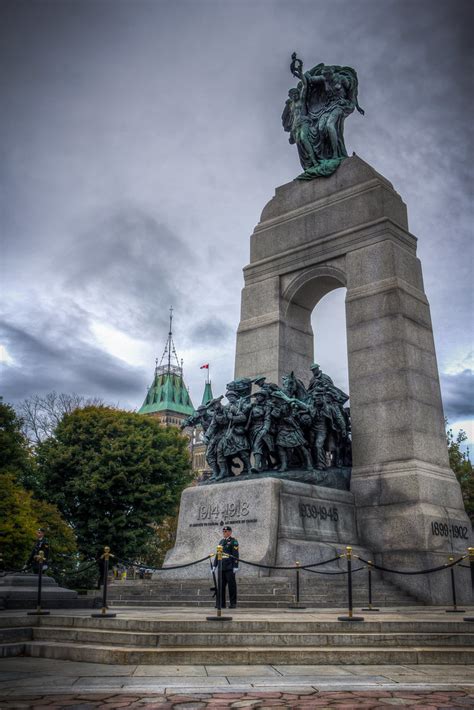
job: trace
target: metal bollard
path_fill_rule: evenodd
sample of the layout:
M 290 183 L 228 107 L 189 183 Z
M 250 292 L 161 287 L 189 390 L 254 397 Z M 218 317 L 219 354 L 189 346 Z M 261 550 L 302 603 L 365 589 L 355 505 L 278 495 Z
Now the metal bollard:
M 365 617 L 353 616 L 353 610 L 352 587 L 352 547 L 347 545 L 346 550 L 347 567 L 348 589 L 348 615 L 338 617 L 338 621 L 363 621 Z
M 296 584 L 296 596 L 294 604 L 290 604 L 288 608 L 299 609 L 303 609 L 307 608 L 300 603 L 300 562 L 296 560 L 295 564 Z
M 465 610 L 457 608 L 456 591 L 455 579 L 454 568 L 453 566 L 450 567 L 451 583 L 452 592 L 453 608 L 451 609 L 445 609 L 446 613 L 465 613 Z M 451 563 L 454 561 L 454 557 L 450 556 L 448 559 L 449 563 Z
M 51 612 L 42 610 L 41 606 L 42 602 L 42 579 L 43 567 L 45 560 L 44 554 L 41 549 L 38 554 L 34 557 L 38 564 L 38 579 L 37 600 L 37 604 L 36 611 L 32 612 L 27 612 L 28 615 L 49 615 Z
M 468 550 L 470 567 L 471 577 L 471 584 L 472 590 L 474 593 L 474 548 L 469 546 Z
M 362 611 L 367 611 L 371 612 L 380 611 L 380 609 L 372 606 L 372 571 L 371 567 L 373 563 L 369 559 L 368 563 L 368 598 L 369 596 L 368 606 L 362 609 Z
M 217 564 L 217 581 L 216 598 L 217 616 L 210 616 L 206 617 L 207 620 L 212 621 L 231 621 L 233 617 L 227 616 L 222 616 L 222 599 L 221 595 L 222 585 L 222 565 L 223 549 L 222 545 L 218 545 L 216 550 Z
M 106 546 L 105 545 L 103 554 L 100 558 L 104 560 L 103 576 L 102 601 L 102 608 L 100 613 L 95 613 L 91 614 L 91 617 L 100 618 L 113 618 L 117 615 L 108 611 L 107 599 L 108 583 L 108 577 L 109 559 L 111 555 L 110 551 L 110 547 Z
M 469 546 L 468 551 L 469 558 L 471 577 L 471 586 L 472 592 L 474 595 L 474 548 Z M 465 616 L 463 621 L 474 622 L 474 616 Z

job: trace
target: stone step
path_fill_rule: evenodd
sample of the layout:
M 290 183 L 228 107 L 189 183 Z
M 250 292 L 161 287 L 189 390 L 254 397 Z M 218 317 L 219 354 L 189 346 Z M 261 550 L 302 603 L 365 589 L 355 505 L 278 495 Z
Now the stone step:
M 213 585 L 208 587 L 185 592 L 180 592 L 152 590 L 148 592 L 142 592 L 122 590 L 110 590 L 108 593 L 108 598 L 117 598 L 121 597 L 126 598 L 174 598 L 185 599 L 204 596 L 208 596 Z M 262 598 L 282 597 L 293 596 L 295 590 L 289 589 L 277 592 L 267 592 L 258 590 L 246 589 L 242 589 L 239 585 L 238 589 L 240 594 L 244 596 L 256 596 Z
M 108 595 L 108 600 L 116 600 L 145 601 L 151 600 L 160 601 L 175 601 L 180 602 L 209 600 L 213 598 L 212 593 L 208 590 L 206 594 L 182 595 L 165 594 L 145 595 L 140 595 L 114 594 Z M 244 602 L 261 601 L 270 603 L 274 600 L 281 601 L 292 601 L 295 597 L 295 593 L 288 594 L 270 595 L 246 593 L 238 589 L 238 600 Z M 413 603 L 413 599 L 409 595 L 401 593 L 384 593 L 380 594 L 374 593 L 372 595 L 373 600 L 396 602 L 399 600 L 408 600 Z M 308 593 L 300 592 L 300 599 L 310 601 L 328 601 L 326 594 Z M 331 606 L 339 606 L 338 602 L 345 602 L 347 599 L 347 591 L 342 591 L 339 593 L 334 593 L 331 598 Z M 355 590 L 353 593 L 353 600 L 359 600 L 364 603 L 368 601 L 368 594 Z
M 12 643 L 4 644 L 0 645 L 0 658 L 13 657 L 23 655 L 25 654 L 25 642 L 14 642 Z
M 313 664 L 317 665 L 340 664 L 374 665 L 379 664 L 395 665 L 418 664 L 474 664 L 474 650 L 470 646 L 404 647 L 372 647 L 362 646 L 329 648 L 317 646 L 295 647 L 289 646 L 282 648 L 256 646 L 251 648 L 237 647 L 232 648 L 232 663 L 253 665 L 264 664 Z M 88 644 L 33 641 L 24 643 L 24 652 L 27 656 L 100 663 L 150 665 L 198 664 L 227 665 L 229 661 L 229 646 L 221 646 L 210 648 L 196 647 L 136 648 L 113 646 L 105 646 Z
M 209 590 L 212 585 L 212 577 L 201 579 L 179 580 L 132 580 L 125 582 L 117 582 L 111 585 L 108 598 L 111 606 L 146 608 L 194 607 L 212 607 L 212 597 Z M 295 602 L 295 575 L 280 578 L 262 577 L 238 577 L 238 593 L 239 607 L 249 609 L 272 608 L 276 609 L 288 607 Z M 301 604 L 307 607 L 322 608 L 344 608 L 347 603 L 347 577 L 340 575 L 333 577 L 311 575 L 303 572 L 301 576 L 300 597 Z M 373 606 L 405 606 L 420 603 L 416 599 L 374 572 L 372 582 Z M 353 594 L 354 606 L 359 607 L 368 605 L 367 575 L 361 572 L 360 576 L 354 575 L 353 582 Z
M 9 628 L 4 628 L 0 629 L 0 642 L 3 644 L 7 644 L 25 641 L 28 640 L 32 640 L 33 636 L 33 629 L 30 627 L 25 627 L 13 626 Z
M 347 625 L 335 619 L 322 621 L 307 618 L 303 615 L 290 620 L 243 618 L 234 617 L 232 621 L 218 623 L 217 631 L 213 622 L 209 622 L 203 612 L 202 618 L 193 618 L 192 621 L 171 619 L 130 618 L 118 616 L 113 618 L 106 618 L 86 616 L 54 615 L 37 618 L 33 617 L 0 617 L 4 627 L 9 628 L 17 627 L 41 629 L 50 627 L 67 629 L 71 632 L 78 629 L 94 629 L 104 631 L 117 631 L 158 634 L 187 633 L 288 633 L 302 632 L 311 633 L 330 633 L 347 632 Z M 416 616 L 409 620 L 393 619 L 389 617 L 375 619 L 367 615 L 363 621 L 350 625 L 350 633 L 418 633 L 422 634 L 445 633 L 467 634 L 474 633 L 474 624 L 468 624 L 461 619 L 447 616 L 440 620 L 418 620 Z M 0 631 L 0 639 L 5 629 L 3 627 Z
M 110 645 L 138 647 L 154 647 L 158 646 L 160 637 L 158 633 L 139 631 L 116 631 L 108 629 L 81 629 L 54 627 L 40 627 L 33 629 L 32 640 L 37 641 L 68 641 L 72 643 L 94 643 Z
M 357 633 L 353 634 L 348 631 L 341 631 L 332 634 L 316 633 L 245 633 L 207 634 L 199 633 L 159 634 L 159 647 L 167 647 L 200 646 L 204 647 L 223 646 L 239 647 L 268 646 L 275 648 L 290 646 L 345 647 L 357 646 L 380 647 L 412 647 L 453 646 L 474 647 L 474 634 L 444 633 L 421 634 L 417 633 Z
M 213 607 L 212 600 L 186 600 L 188 601 L 151 599 L 149 600 L 109 600 L 109 607 L 119 608 L 123 607 L 132 608 L 186 608 L 199 607 L 197 608 L 209 609 Z M 244 603 L 239 599 L 238 607 L 241 609 L 260 609 L 264 608 L 273 609 L 287 609 L 295 600 L 287 601 L 270 600 L 258 602 L 253 601 Z M 346 600 L 333 600 L 332 604 L 326 599 L 305 604 L 304 600 L 299 603 L 309 608 L 319 609 L 336 608 L 344 608 L 346 604 Z M 413 599 L 407 599 L 405 600 L 388 600 L 384 601 L 376 600 L 379 607 L 406 606 L 413 606 Z M 354 608 L 360 608 L 366 606 L 367 600 L 360 600 L 354 599 Z
M 343 646 L 413 647 L 426 646 L 474 646 L 474 633 L 444 632 L 424 633 L 414 632 L 408 633 L 352 632 L 350 627 L 339 626 L 336 633 L 311 633 L 302 631 L 273 633 L 261 632 L 233 632 L 215 633 L 211 631 L 203 632 L 157 633 L 138 631 L 116 631 L 108 629 L 80 629 L 56 627 L 34 628 L 32 634 L 21 636 L 17 633 L 10 641 L 26 640 L 108 645 L 127 647 L 185 647 L 189 646 L 207 648 L 217 646 L 273 647 L 300 646 L 336 647 Z

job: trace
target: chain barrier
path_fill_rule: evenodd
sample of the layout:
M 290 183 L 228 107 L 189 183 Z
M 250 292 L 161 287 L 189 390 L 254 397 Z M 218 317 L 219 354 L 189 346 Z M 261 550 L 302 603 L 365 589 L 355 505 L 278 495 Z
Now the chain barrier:
M 209 559 L 209 555 L 206 556 L 198 560 L 188 563 L 184 564 L 158 568 L 142 563 L 133 562 L 121 559 L 117 559 L 117 563 L 118 562 L 127 566 L 136 567 L 143 567 L 148 570 L 157 571 L 165 571 L 184 568 L 192 566 L 200 563 Z
M 93 567 L 97 565 L 101 558 L 102 557 L 98 557 L 98 558 L 89 563 L 84 567 L 82 567 L 74 571 L 66 572 L 66 570 L 57 568 L 51 567 L 52 572 L 58 572 L 66 577 L 71 578 L 80 575 Z
M 338 560 L 346 555 L 343 554 L 324 561 L 308 565 L 279 566 L 270 565 L 266 565 L 258 563 L 251 562 L 243 559 L 241 557 L 237 558 L 230 554 L 226 555 L 226 556 L 234 559 L 238 559 L 239 562 L 252 566 L 266 569 L 289 570 L 294 570 L 298 568 L 301 570 L 310 570 L 310 568 L 321 566 Z
M 347 575 L 349 571 L 345 570 L 334 572 L 318 570 L 306 569 L 304 570 L 309 573 L 327 575 L 331 576 L 338 575 Z M 366 568 L 362 566 L 355 569 L 352 569 L 352 573 L 356 573 Z
M 353 556 L 355 557 L 365 564 L 370 565 L 374 568 L 384 572 L 396 574 L 409 575 L 428 574 L 433 573 L 450 568 L 458 564 L 468 556 L 464 555 L 450 563 L 446 563 L 437 567 L 425 570 L 414 570 L 406 571 L 396 570 L 379 565 L 374 562 L 370 562 L 362 558 L 361 556 L 354 554 Z

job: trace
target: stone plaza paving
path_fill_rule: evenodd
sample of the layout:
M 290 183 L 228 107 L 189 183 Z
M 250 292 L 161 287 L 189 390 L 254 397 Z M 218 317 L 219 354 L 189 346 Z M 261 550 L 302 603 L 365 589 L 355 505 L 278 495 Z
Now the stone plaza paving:
M 0 658 L 0 708 L 70 708 L 74 710 L 92 710 L 96 708 L 181 708 L 189 710 L 232 708 L 356 708 L 418 707 L 426 709 L 474 707 L 474 669 L 467 664 L 317 665 L 277 664 L 245 665 L 233 663 L 233 650 L 231 646 L 223 650 L 222 664 L 153 665 L 94 663 L 20 656 Z M 207 612 L 192 610 L 146 610 L 117 609 L 118 616 L 128 618 L 181 620 L 186 616 L 191 624 Z M 288 619 L 305 618 L 334 619 L 337 610 L 288 612 L 265 610 L 256 611 L 235 610 L 235 618 L 270 618 L 275 613 Z M 419 607 L 410 609 L 386 609 L 382 615 L 397 619 L 441 620 L 454 616 L 439 608 Z M 87 616 L 90 612 L 60 610 L 60 615 Z M 17 616 L 19 612 L 1 612 L 1 619 Z
M 7 658 L 0 661 L 0 708 L 69 708 L 77 710 L 91 710 L 97 708 L 166 708 L 194 710 L 209 708 L 304 708 L 319 707 L 358 708 L 419 707 L 425 709 L 474 707 L 474 670 L 466 666 L 203 666 L 168 667 L 164 666 L 116 666 L 30 658 Z

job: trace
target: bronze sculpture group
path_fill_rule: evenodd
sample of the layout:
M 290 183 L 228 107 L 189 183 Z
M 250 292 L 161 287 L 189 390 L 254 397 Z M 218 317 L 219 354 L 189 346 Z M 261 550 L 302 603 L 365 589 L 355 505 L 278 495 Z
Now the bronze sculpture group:
M 358 80 L 356 71 L 350 67 L 345 66 L 318 64 L 307 72 L 303 72 L 303 62 L 293 53 L 290 71 L 299 81 L 297 87 L 290 89 L 282 116 L 283 129 L 290 133 L 289 143 L 297 145 L 300 162 L 305 171 L 297 178 L 307 180 L 322 176 L 330 176 L 347 156 L 343 135 L 344 119 L 356 109 L 359 113 L 364 114 L 358 103 Z
M 213 400 L 206 405 L 201 405 L 194 414 L 183 422 L 182 428 L 201 426 L 203 430 L 203 440 L 206 444 L 206 459 L 212 472 L 211 481 L 218 481 L 239 474 L 257 474 L 274 470 L 284 473 L 292 469 L 310 471 L 351 466 L 351 432 L 349 407 L 343 407 L 349 397 L 333 383 L 332 379 L 321 371 L 319 365 L 315 364 L 311 366 L 312 376 L 308 388 L 292 373 L 283 377 L 281 386 L 266 381 L 265 377 L 236 379 L 228 384 L 226 393 L 227 405 L 222 404 L 223 396 Z M 260 388 L 252 394 L 253 385 Z

